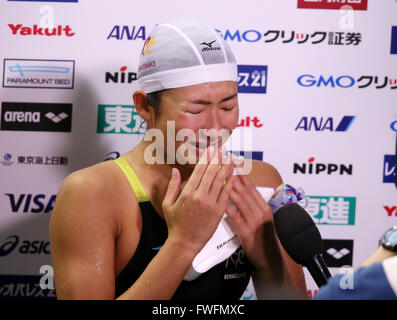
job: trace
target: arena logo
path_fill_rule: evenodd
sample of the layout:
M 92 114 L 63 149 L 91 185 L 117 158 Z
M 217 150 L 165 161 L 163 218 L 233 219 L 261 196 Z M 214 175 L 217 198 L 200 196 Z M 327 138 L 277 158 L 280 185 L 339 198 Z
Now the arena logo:
M 397 217 L 397 205 L 395 206 L 383 206 L 383 208 L 384 208 L 386 212 L 388 217 Z
M 65 26 L 59 25 L 53 28 L 46 28 L 40 27 L 36 24 L 31 27 L 29 26 L 24 26 L 21 24 L 8 24 L 11 31 L 12 35 L 29 36 L 62 36 L 71 37 L 75 35 L 70 26 L 68 25 Z
M 322 117 L 319 118 L 315 117 L 305 117 L 307 116 L 301 118 L 295 130 L 296 131 L 300 130 L 307 131 L 316 131 L 343 132 L 347 132 L 350 127 L 352 123 L 356 116 L 343 116 L 339 123 L 334 126 L 334 117 L 326 117 L 328 118 Z
M 264 65 L 238 65 L 238 93 L 251 93 L 266 94 L 267 88 L 268 67 Z
M 306 196 L 308 203 L 305 209 L 311 216 L 316 224 L 323 225 L 355 225 L 356 203 L 356 197 L 332 196 Z
M 342 6 L 346 5 L 350 6 L 353 10 L 359 10 L 366 11 L 367 9 L 368 4 L 368 0 L 336 0 L 332 1 L 326 0 L 298 0 L 297 8 L 306 9 L 332 9 L 337 10 L 341 9 Z
M 390 49 L 391 54 L 397 54 L 397 26 L 392 26 L 391 33 L 391 51 Z
M 146 127 L 143 120 L 140 116 L 135 110 L 134 105 L 98 105 L 97 133 L 105 133 L 128 134 L 142 134 L 146 131 Z
M 325 249 L 323 256 L 325 262 L 328 267 L 334 267 L 339 268 L 345 266 L 352 266 L 353 256 L 353 247 L 354 243 L 353 240 L 349 240 L 323 239 Z
M 394 155 L 385 155 L 384 157 L 383 176 L 383 183 L 395 183 L 396 175 L 396 156 Z
M 107 40 L 111 39 L 120 40 L 135 40 L 139 39 L 143 41 L 146 39 L 146 27 L 144 26 L 126 26 L 114 25 L 112 29 L 107 37 Z
M 105 82 L 108 83 L 110 82 L 115 83 L 127 83 L 129 84 L 137 80 L 137 73 L 135 72 L 126 72 L 127 68 L 127 66 L 122 66 L 119 71 L 121 72 L 106 72 L 105 75 Z
M 12 212 L 17 213 L 23 212 L 24 213 L 49 213 L 52 211 L 56 198 L 56 194 L 52 195 L 48 197 L 47 195 L 43 194 L 21 194 L 17 195 L 9 193 L 4 194 L 9 198 L 11 210 Z
M 32 59 L 4 59 L 3 78 L 3 87 L 14 88 L 36 88 L 59 89 L 73 89 L 74 85 L 74 78 L 75 60 L 54 60 Z
M 20 238 L 16 235 L 11 235 L 3 240 L 3 241 L 0 245 L 0 258 L 11 254 L 15 250 L 21 254 L 43 254 L 50 255 L 50 245 L 49 241 L 37 240 L 24 240 L 20 241 Z
M 326 164 L 322 163 L 314 163 L 315 159 L 316 158 L 312 157 L 308 159 L 308 163 L 293 163 L 293 173 L 296 174 L 300 173 L 303 174 L 312 174 L 316 175 L 325 173 L 328 175 L 337 174 L 342 175 L 346 174 L 347 175 L 353 175 L 353 164 L 344 165 L 346 164 L 338 164 L 330 163 Z
M 3 102 L 2 105 L 0 130 L 11 131 L 46 131 L 69 132 L 71 131 L 72 108 L 72 104 L 46 103 L 32 103 L 10 102 Z

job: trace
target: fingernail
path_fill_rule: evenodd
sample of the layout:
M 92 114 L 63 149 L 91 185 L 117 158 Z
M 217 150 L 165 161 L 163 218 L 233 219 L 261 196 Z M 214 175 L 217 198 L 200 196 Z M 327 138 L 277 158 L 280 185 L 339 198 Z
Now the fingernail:
M 172 178 L 175 178 L 173 179 L 177 178 L 177 169 L 176 168 L 172 168 Z

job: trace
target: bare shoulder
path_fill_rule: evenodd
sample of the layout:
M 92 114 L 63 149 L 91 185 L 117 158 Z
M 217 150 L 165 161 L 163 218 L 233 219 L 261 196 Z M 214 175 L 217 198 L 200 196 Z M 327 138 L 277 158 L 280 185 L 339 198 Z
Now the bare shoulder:
M 255 160 L 248 160 L 252 162 L 252 167 L 250 172 L 249 177 L 256 185 L 264 187 L 271 187 L 275 189 L 281 184 L 283 183 L 282 179 L 279 173 L 276 168 L 272 165 L 266 162 Z
M 64 180 L 58 192 L 51 218 L 52 222 L 61 221 L 65 219 L 89 223 L 95 223 L 99 220 L 117 224 L 116 218 L 112 211 L 112 207 L 117 212 L 117 202 L 114 200 L 119 188 L 117 183 L 120 179 L 118 169 L 112 161 L 106 161 L 74 172 L 68 175 Z

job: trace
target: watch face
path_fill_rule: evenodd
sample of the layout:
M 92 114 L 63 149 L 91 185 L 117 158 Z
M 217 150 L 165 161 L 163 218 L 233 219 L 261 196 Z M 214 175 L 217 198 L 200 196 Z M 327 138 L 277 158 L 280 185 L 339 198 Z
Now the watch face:
M 384 242 L 384 244 L 391 247 L 392 248 L 396 249 L 397 247 L 397 228 L 396 226 L 386 231 L 383 238 Z

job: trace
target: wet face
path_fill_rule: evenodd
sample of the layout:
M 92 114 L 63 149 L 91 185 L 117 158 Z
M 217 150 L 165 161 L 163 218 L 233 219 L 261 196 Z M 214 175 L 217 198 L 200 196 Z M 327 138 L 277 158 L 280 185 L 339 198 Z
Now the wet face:
M 158 111 L 156 116 L 151 124 L 151 128 L 156 128 L 163 132 L 165 145 L 164 152 L 166 160 L 175 155 L 174 159 L 178 163 L 187 162 L 187 165 L 194 165 L 198 160 L 199 155 L 207 148 L 211 145 L 220 146 L 232 132 L 238 123 L 239 113 L 237 90 L 237 83 L 233 81 L 224 81 L 222 82 L 212 82 L 167 90 L 161 96 L 161 100 Z M 172 135 L 174 125 L 175 136 Z

